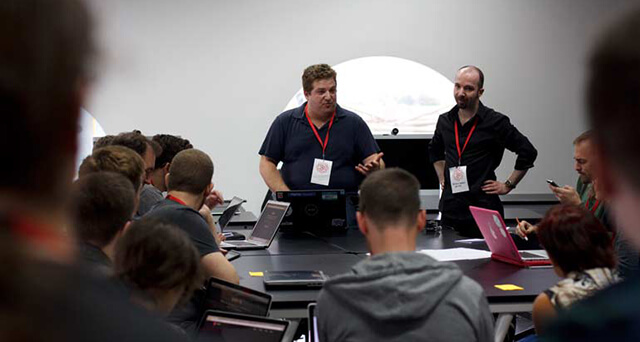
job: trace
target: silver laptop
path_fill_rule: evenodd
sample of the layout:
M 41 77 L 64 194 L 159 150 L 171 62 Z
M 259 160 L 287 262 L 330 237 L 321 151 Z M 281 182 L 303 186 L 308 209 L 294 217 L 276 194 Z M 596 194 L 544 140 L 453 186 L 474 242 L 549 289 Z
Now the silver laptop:
M 258 249 L 264 249 L 269 247 L 275 236 L 282 220 L 286 213 L 289 207 L 289 203 L 269 200 L 265 206 L 253 229 L 249 238 L 244 241 L 223 241 L 220 246 L 225 249 L 235 249 L 239 250 Z

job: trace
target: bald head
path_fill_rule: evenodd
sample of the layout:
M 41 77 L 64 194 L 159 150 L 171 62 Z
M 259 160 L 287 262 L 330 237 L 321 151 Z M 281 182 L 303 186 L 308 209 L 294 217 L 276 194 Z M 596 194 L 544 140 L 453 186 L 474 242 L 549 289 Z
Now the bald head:
M 456 80 L 461 74 L 466 74 L 470 77 L 474 78 L 475 81 L 478 88 L 479 89 L 483 89 L 484 81 L 484 74 L 478 67 L 471 65 L 467 65 L 458 69 L 458 70 L 456 74 Z

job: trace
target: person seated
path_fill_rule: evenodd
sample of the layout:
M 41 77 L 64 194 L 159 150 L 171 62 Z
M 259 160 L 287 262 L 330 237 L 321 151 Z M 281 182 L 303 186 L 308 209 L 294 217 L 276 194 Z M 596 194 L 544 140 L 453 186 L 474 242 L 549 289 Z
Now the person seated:
M 158 203 L 164 199 L 163 192 L 167 191 L 165 178 L 170 166 L 172 160 L 176 154 L 183 150 L 188 149 L 193 147 L 189 141 L 176 136 L 165 134 L 161 134 L 153 136 L 152 141 L 156 143 L 161 147 L 162 153 L 156 157 L 154 169 L 149 173 L 149 184 L 144 184 L 140 198 L 140 204 L 138 210 L 138 215 L 142 216 L 148 212 Z
M 92 154 L 84 159 L 81 164 L 78 173 L 80 179 L 89 174 L 106 171 L 118 173 L 124 176 L 132 183 L 136 193 L 135 198 L 135 203 L 136 211 L 138 206 L 140 193 L 145 175 L 144 170 L 144 162 L 140 156 L 132 150 L 126 147 L 120 146 L 108 146 L 94 150 Z
M 198 253 L 187 235 L 177 227 L 150 219 L 144 218 L 133 223 L 127 233 L 118 244 L 115 253 L 115 275 L 132 289 L 131 296 L 132 301 L 151 311 L 164 316 L 168 315 L 180 300 L 191 296 L 193 290 L 202 285 Z
M 71 191 L 72 205 L 72 222 L 73 230 L 79 241 L 79 257 L 81 262 L 93 271 L 103 275 L 111 275 L 116 245 L 126 230 L 135 211 L 135 199 L 136 193 L 131 182 L 121 175 L 113 172 L 99 172 L 85 175 L 75 183 Z
M 614 252 L 609 235 L 604 227 L 595 216 L 582 207 L 571 205 L 556 205 L 549 210 L 538 226 L 537 232 L 539 241 L 547 252 L 557 275 L 564 279 L 539 295 L 534 302 L 533 319 L 536 332 L 540 335 L 548 324 L 560 311 L 564 311 L 576 302 L 588 297 L 618 281 L 617 275 L 614 270 L 616 263 Z
M 420 341 L 428 339 L 435 341 L 494 341 L 493 318 L 481 286 L 469 278 L 453 263 L 439 262 L 427 255 L 415 252 L 417 234 L 425 227 L 426 215 L 425 210 L 420 210 L 419 183 L 413 175 L 396 167 L 371 173 L 363 182 L 360 189 L 360 211 L 356 213 L 359 228 L 366 238 L 371 257 L 355 265 L 350 273 L 333 277 L 324 284 L 317 301 L 320 341 Z
M 219 247 L 220 238 L 216 230 L 211 213 L 205 202 L 212 191 L 213 185 L 211 181 L 214 170 L 213 164 L 208 155 L 201 151 L 194 149 L 188 149 L 179 153 L 174 157 L 166 178 L 168 193 L 167 198 L 161 202 L 145 216 L 176 225 L 187 233 L 198 250 L 202 267 L 206 276 L 217 277 L 233 283 L 238 283 L 239 279 L 235 269 L 225 257 Z

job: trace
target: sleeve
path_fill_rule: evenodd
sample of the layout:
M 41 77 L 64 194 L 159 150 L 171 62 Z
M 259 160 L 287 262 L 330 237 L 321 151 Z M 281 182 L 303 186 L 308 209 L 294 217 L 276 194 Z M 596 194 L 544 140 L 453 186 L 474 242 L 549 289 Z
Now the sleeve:
M 375 153 L 379 153 L 380 149 L 368 126 L 364 120 L 358 116 L 357 119 L 357 123 L 355 127 L 356 131 L 354 136 L 359 155 L 358 157 L 359 161 L 362 161 L 371 155 Z
M 533 167 L 538 154 L 538 152 L 526 136 L 519 132 L 517 128 L 511 124 L 508 117 L 501 114 L 498 123 L 495 125 L 499 131 L 498 133 L 500 137 L 502 137 L 505 148 L 517 154 L 517 157 L 514 169 L 517 170 L 526 170 Z
M 282 114 L 275 119 L 270 128 L 267 134 L 259 151 L 259 155 L 267 157 L 276 161 L 276 163 L 281 161 L 283 157 L 284 152 L 285 134 L 283 119 Z
M 486 296 L 484 294 L 480 296 L 478 305 L 479 309 L 478 316 L 478 323 L 476 335 L 477 335 L 477 341 L 482 342 L 494 342 L 494 322 L 493 315 L 491 314 Z
M 444 144 L 442 136 L 442 124 L 443 116 L 439 116 L 436 126 L 436 129 L 432 138 L 429 144 L 428 151 L 430 161 L 432 164 L 438 161 L 444 160 L 445 158 Z
M 201 257 L 211 253 L 220 252 L 219 248 L 205 220 L 196 212 L 192 212 L 191 218 L 187 221 L 188 223 L 184 227 L 199 253 Z

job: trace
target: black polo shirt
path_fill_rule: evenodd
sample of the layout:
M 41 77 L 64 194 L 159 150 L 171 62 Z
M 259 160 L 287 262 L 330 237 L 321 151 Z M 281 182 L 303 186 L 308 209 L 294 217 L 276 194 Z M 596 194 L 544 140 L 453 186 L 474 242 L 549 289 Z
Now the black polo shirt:
M 304 113 L 306 103 L 299 107 L 282 113 L 274 120 L 260 149 L 259 154 L 279 162 L 283 162 L 281 173 L 284 181 L 291 190 L 305 189 L 343 189 L 356 192 L 364 177 L 354 168 L 366 158 L 380 150 L 367 125 L 361 117 L 354 113 L 337 106 L 335 119 L 329 133 L 329 137 L 324 158 L 333 162 L 329 187 L 310 183 L 314 159 L 322 159 L 322 147 L 314 134 Z M 323 142 L 327 133 L 329 123 L 317 130 Z
M 439 117 L 434 135 L 429 146 L 429 156 L 432 163 L 441 160 L 445 160 L 445 188 L 441 199 L 440 206 L 444 218 L 466 219 L 473 220 L 467 206 L 472 205 L 503 211 L 498 195 L 487 195 L 481 188 L 486 180 L 496 180 L 495 170 L 501 163 L 505 148 L 517 154 L 515 170 L 526 170 L 533 167 L 537 155 L 537 151 L 528 139 L 511 124 L 508 117 L 480 103 L 477 114 L 464 125 L 460 123 L 457 106 Z M 461 159 L 461 165 L 467 166 L 467 176 L 469 184 L 469 192 L 453 194 L 451 190 L 449 175 L 449 168 L 458 165 L 458 156 L 454 126 L 454 122 L 458 123 L 460 148 L 462 148 L 477 117 L 477 126 L 470 139 Z
M 201 257 L 211 253 L 218 252 L 219 248 L 206 221 L 199 212 L 187 206 L 165 198 L 163 201 L 159 203 L 148 213 L 143 217 L 154 219 L 178 226 L 181 229 L 186 232 L 189 237 L 198 251 Z

